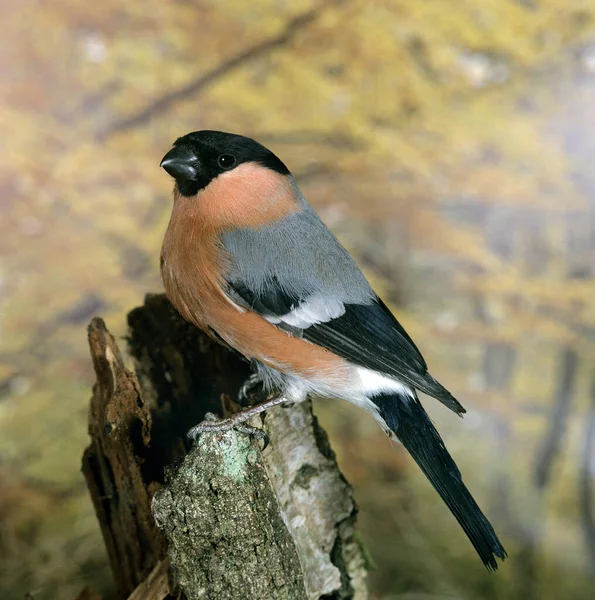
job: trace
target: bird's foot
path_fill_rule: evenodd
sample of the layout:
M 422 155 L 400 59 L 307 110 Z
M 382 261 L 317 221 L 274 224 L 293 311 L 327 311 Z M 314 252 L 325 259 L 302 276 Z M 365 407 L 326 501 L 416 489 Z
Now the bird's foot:
M 205 414 L 205 420 L 189 430 L 188 437 L 194 440 L 202 433 L 211 432 L 220 432 L 227 431 L 231 429 L 254 436 L 264 441 L 264 449 L 268 444 L 268 437 L 263 430 L 245 424 L 250 418 L 267 410 L 288 401 L 284 396 L 277 396 L 262 403 L 250 407 L 232 415 L 226 418 L 221 419 L 212 413 Z
M 231 429 L 254 437 L 263 442 L 263 450 L 267 447 L 269 442 L 267 434 L 261 429 L 246 424 L 245 421 L 252 415 L 248 415 L 245 419 L 243 413 L 237 413 L 227 418 L 220 418 L 214 414 L 209 412 L 205 414 L 205 420 L 190 429 L 187 434 L 190 439 L 194 440 L 203 433 L 214 432 L 224 432 Z

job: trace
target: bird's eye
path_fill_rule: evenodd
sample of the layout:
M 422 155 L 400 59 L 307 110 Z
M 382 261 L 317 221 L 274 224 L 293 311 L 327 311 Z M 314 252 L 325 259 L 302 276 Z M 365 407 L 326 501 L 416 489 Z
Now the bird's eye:
M 229 154 L 224 154 L 219 156 L 218 161 L 220 167 L 224 169 L 228 169 L 232 168 L 235 164 L 236 160 L 234 156 Z

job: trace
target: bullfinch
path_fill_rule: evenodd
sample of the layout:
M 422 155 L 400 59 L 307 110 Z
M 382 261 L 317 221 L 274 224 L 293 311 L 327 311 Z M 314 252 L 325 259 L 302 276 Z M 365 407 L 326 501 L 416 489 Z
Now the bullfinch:
M 240 426 L 250 417 L 279 403 L 303 401 L 309 394 L 344 399 L 370 412 L 391 438 L 399 441 L 412 456 L 456 518 L 487 568 L 497 570 L 497 558 L 504 560 L 506 553 L 491 525 L 464 484 L 458 468 L 417 396 L 420 390 L 461 416 L 466 410 L 428 371 L 426 362 L 407 332 L 374 291 L 348 252 L 307 203 L 288 168 L 272 151 L 248 137 L 204 129 L 178 138 L 160 164 L 175 180 L 174 204 L 161 251 L 161 272 L 167 296 L 184 318 L 251 360 L 255 376 L 268 392 L 279 392 L 269 400 L 223 420 L 202 422 L 188 435 Z

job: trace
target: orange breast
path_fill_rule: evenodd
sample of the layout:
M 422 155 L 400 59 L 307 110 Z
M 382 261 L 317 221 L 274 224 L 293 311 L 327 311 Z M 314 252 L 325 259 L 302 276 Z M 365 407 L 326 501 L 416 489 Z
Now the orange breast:
M 170 222 L 165 237 L 162 250 L 162 275 L 167 295 L 184 318 L 206 331 L 213 329 L 231 346 L 248 358 L 254 358 L 279 371 L 330 384 L 335 381 L 339 385 L 349 378 L 350 369 L 346 361 L 325 349 L 290 335 L 271 324 L 259 315 L 234 304 L 223 292 L 223 282 L 220 274 L 225 272 L 229 260 L 219 242 L 219 235 L 230 227 L 262 225 L 284 217 L 299 208 L 293 197 L 293 190 L 285 187 L 286 198 L 276 198 L 276 202 L 270 202 L 271 180 L 259 184 L 251 168 L 222 181 L 215 180 L 195 198 L 176 196 Z M 235 202 L 233 209 L 225 204 L 231 197 Z M 279 195 L 279 184 L 272 187 Z M 239 168 L 225 175 L 232 175 Z M 274 172 L 273 177 L 282 177 Z

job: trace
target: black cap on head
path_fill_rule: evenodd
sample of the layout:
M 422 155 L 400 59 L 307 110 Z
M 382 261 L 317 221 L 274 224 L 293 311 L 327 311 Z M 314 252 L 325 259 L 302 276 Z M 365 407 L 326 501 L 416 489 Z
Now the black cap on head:
M 240 164 L 253 162 L 284 175 L 290 174 L 289 170 L 279 158 L 269 150 L 251 138 L 233 134 L 215 131 L 204 130 L 190 133 L 176 140 L 172 149 L 165 155 L 160 164 L 176 181 L 180 193 L 185 196 L 194 196 L 220 174 L 232 170 Z

